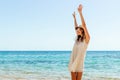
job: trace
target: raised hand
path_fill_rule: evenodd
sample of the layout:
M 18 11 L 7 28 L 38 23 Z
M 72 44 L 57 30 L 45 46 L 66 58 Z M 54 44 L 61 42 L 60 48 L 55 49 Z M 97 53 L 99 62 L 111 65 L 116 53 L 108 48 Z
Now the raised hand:
M 75 19 L 76 17 L 76 16 L 75 12 L 72 14 Z
M 75 12 L 72 14 L 74 19 L 74 23 L 75 27 L 79 26 L 77 25 L 76 16 Z
M 78 8 L 78 12 L 82 12 L 82 9 L 83 7 L 81 3 Z

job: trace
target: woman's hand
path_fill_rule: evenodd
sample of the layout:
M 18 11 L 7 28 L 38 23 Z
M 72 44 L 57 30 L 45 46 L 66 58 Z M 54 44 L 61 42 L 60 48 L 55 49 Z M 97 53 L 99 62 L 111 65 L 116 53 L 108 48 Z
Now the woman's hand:
M 78 8 L 78 12 L 82 12 L 82 9 L 83 7 L 81 3 Z
M 75 12 L 72 14 L 74 19 L 75 18 L 76 18 Z
M 71 15 L 73 15 L 75 28 L 78 26 L 77 23 L 76 19 L 76 15 L 75 12 Z

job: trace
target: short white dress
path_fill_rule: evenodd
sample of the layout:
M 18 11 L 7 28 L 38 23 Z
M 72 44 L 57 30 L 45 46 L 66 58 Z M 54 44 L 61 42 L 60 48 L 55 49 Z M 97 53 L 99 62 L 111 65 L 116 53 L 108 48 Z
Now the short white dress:
M 83 42 L 79 41 L 77 41 L 77 37 L 76 36 L 76 40 L 75 40 L 73 48 L 70 56 L 70 60 L 68 66 L 68 70 L 71 72 L 83 72 L 84 68 L 84 62 L 86 54 L 87 47 L 88 45 L 85 41 L 84 39 Z

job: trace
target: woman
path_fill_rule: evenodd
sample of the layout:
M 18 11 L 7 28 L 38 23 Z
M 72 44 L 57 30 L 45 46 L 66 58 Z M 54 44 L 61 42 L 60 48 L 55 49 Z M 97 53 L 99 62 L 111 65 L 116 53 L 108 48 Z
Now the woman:
M 70 58 L 69 66 L 68 66 L 70 73 L 71 71 L 71 76 L 72 80 L 81 80 L 82 78 L 83 71 L 84 65 L 84 59 L 85 57 L 88 44 L 89 44 L 90 36 L 86 27 L 86 26 L 82 13 L 82 8 L 83 8 L 81 4 L 80 4 L 78 8 L 78 12 L 79 12 L 82 24 L 83 25 L 79 25 L 78 27 L 76 19 L 75 12 L 73 14 L 75 28 L 76 34 L 77 34 L 75 42 L 73 48 Z

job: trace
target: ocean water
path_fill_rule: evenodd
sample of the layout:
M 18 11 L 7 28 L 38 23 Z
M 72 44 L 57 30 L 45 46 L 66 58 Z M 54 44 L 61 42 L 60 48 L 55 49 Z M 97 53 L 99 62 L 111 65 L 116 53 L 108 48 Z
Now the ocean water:
M 68 70 L 68 64 L 70 57 L 71 51 L 0 51 L 0 80 L 71 80 L 70 72 Z M 87 51 L 86 57 L 85 60 L 84 72 L 83 73 L 82 80 L 120 80 L 120 51 Z

